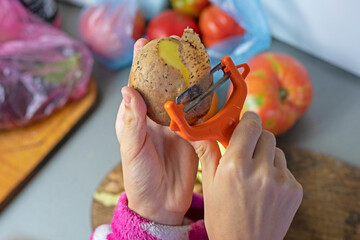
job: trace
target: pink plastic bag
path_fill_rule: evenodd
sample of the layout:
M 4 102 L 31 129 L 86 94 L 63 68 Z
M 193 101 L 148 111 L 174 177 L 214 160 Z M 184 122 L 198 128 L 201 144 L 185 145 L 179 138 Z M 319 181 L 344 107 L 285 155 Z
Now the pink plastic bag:
M 42 21 L 37 17 L 28 12 L 17 0 L 0 0 L 0 130 L 26 125 L 48 116 L 58 109 L 64 106 L 67 102 L 78 99 L 86 94 L 93 63 L 91 55 L 84 45 L 71 39 L 64 33 Z
M 143 18 L 136 1 L 116 0 L 106 0 L 88 7 L 82 13 L 79 20 L 79 32 L 82 39 L 92 51 L 96 59 L 106 67 L 114 70 L 131 64 L 133 55 L 133 46 L 135 42 L 134 38 L 136 39 L 141 36 L 136 36 L 136 30 L 143 29 L 146 21 Z

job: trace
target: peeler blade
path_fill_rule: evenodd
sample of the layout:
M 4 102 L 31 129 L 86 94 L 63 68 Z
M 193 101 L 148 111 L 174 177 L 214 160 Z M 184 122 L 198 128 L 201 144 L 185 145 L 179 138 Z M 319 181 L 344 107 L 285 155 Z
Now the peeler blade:
M 218 64 L 214 67 L 211 69 L 210 74 L 211 75 L 215 73 L 217 71 L 221 70 L 223 67 L 221 63 Z
M 197 104 L 198 104 L 218 87 L 228 79 L 228 76 L 226 80 L 225 78 L 225 81 L 218 85 L 216 84 L 223 79 L 221 79 L 215 84 L 212 85 L 208 90 L 204 92 L 198 84 L 196 84 L 189 88 L 178 96 L 176 99 L 176 104 L 184 104 L 184 105 L 193 103 L 194 105 L 189 107 L 191 108 L 186 111 L 184 107 L 184 112 L 189 112 L 190 111 L 195 108 Z M 211 69 L 209 76 L 213 75 L 215 72 L 221 70 L 223 67 L 221 63 L 220 63 Z M 197 98 L 198 100 L 195 105 L 194 103 L 192 102 L 196 100 Z M 216 85 L 215 89 L 212 87 Z
M 203 92 L 201 88 L 197 83 L 179 95 L 176 99 L 176 104 L 185 104 L 190 102 L 203 93 Z
M 199 96 L 197 97 L 184 107 L 183 110 L 186 114 L 187 113 L 193 109 L 209 95 L 215 91 L 215 90 L 229 79 L 229 75 L 225 73 L 223 77 L 220 79 L 207 90 Z

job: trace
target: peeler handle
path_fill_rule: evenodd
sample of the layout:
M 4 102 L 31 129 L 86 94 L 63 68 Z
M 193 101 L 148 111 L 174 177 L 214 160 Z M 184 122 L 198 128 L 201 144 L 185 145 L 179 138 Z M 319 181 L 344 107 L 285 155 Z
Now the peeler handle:
M 182 110 L 184 106 L 181 104 L 177 105 L 175 102 L 169 101 L 165 103 L 164 107 L 171 119 L 170 128 L 173 131 L 178 131 L 181 136 L 185 139 L 192 141 L 205 140 L 210 139 L 219 141 L 225 148 L 227 147 L 232 134 L 239 121 L 240 114 L 247 94 L 247 87 L 244 79 L 246 78 L 250 70 L 249 66 L 246 64 L 235 65 L 230 57 L 226 56 L 221 59 L 221 63 L 223 67 L 224 74 L 228 74 L 233 85 L 233 91 L 230 97 L 221 110 L 209 120 L 200 124 L 194 126 L 190 126 L 185 119 L 185 114 Z M 238 68 L 244 68 L 241 74 L 238 69 Z

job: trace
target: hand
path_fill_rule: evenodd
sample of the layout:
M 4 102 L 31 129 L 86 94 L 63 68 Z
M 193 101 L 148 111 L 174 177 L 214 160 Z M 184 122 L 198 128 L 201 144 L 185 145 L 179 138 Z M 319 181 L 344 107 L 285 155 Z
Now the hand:
M 203 141 L 193 143 L 202 164 L 202 179 L 205 208 L 205 225 L 210 239 L 270 240 L 278 240 L 283 239 L 302 200 L 302 187 L 287 168 L 284 152 L 277 148 L 274 135 L 267 131 L 263 131 L 261 127 L 261 119 L 254 113 L 246 112 L 234 131 L 225 154 L 221 157 L 217 143 L 212 141 Z
M 191 203 L 194 183 L 195 181 L 198 163 L 198 158 L 191 144 L 181 138 L 167 127 L 158 125 L 146 116 L 147 108 L 141 96 L 135 89 L 128 87 L 122 88 L 123 100 L 120 106 L 116 122 L 116 131 L 120 147 L 122 162 L 124 181 L 124 185 L 128 200 L 128 207 L 141 216 L 157 223 L 171 225 L 178 225 L 182 224 L 183 218 Z M 140 39 L 135 43 L 134 50 L 134 56 L 148 41 L 145 39 Z

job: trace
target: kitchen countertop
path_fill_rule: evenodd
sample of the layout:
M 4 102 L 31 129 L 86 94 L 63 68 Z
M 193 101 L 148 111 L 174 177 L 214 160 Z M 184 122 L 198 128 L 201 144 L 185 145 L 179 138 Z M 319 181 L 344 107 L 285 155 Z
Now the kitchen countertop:
M 87 118 L 70 135 L 51 156 L 48 161 L 15 198 L 0 214 L 0 240 L 84 239 L 88 239 L 91 233 L 90 212 L 93 193 L 102 179 L 113 166 L 120 161 L 119 146 L 116 139 L 114 128 L 115 119 L 119 105 L 122 99 L 120 89 L 128 83 L 129 67 L 115 72 L 112 72 L 95 63 L 93 74 L 98 83 L 99 97 L 97 106 Z M 338 158 L 360 168 L 360 128 L 358 122 L 360 118 L 360 78 L 281 42 L 274 40 L 270 50 L 290 54 L 303 63 L 308 70 L 314 85 L 314 99 L 308 111 L 296 124 L 292 129 L 278 139 L 278 145 L 288 145 L 311 150 Z M 60 11 L 63 17 L 63 29 L 72 36 L 78 38 L 77 31 L 77 24 L 79 9 L 70 5 L 60 4 Z

